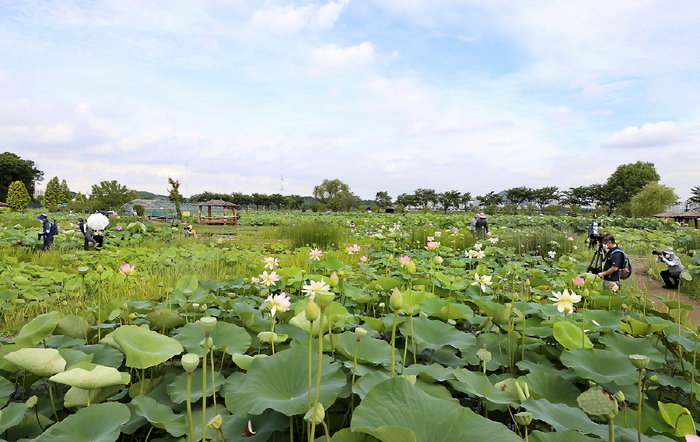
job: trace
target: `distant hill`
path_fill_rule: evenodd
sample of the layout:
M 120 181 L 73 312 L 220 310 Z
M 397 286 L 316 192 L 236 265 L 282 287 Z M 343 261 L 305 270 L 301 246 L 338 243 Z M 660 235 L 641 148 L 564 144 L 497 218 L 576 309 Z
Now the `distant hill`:
M 165 195 L 160 195 L 154 194 L 150 192 L 144 191 L 137 191 L 140 199 L 154 199 L 169 200 L 169 197 Z

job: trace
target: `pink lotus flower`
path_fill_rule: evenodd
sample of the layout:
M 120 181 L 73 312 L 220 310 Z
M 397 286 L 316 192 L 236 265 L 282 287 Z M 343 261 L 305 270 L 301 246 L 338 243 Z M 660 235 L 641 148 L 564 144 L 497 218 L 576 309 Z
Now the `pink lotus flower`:
M 363 255 L 359 258 L 361 262 L 366 262 L 368 261 L 368 257 L 365 255 Z
M 354 244 L 353 245 L 346 248 L 346 252 L 349 254 L 354 254 L 355 252 L 359 252 L 361 249 L 360 245 Z
M 572 281 L 575 285 L 579 287 L 585 284 L 585 279 L 580 276 L 578 276 L 574 278 L 573 277 Z
M 576 246 L 575 244 L 573 247 L 574 250 L 577 250 L 578 248 L 577 244 Z
M 399 264 L 402 266 L 406 266 L 411 262 L 411 258 L 407 255 L 402 256 L 404 257 L 399 258 Z
M 572 237 L 568 237 L 567 239 L 568 241 L 572 241 L 575 239 Z
M 429 251 L 431 251 L 435 250 L 439 247 L 440 243 L 433 241 L 429 241 L 426 246 L 425 249 Z
M 279 281 L 281 278 L 280 274 L 279 276 L 275 271 L 272 271 L 269 275 L 266 270 L 259 276 L 261 283 L 265 286 L 270 286 L 275 284 L 275 282 Z
M 122 231 L 123 229 L 123 227 L 121 226 L 116 226 L 116 230 L 118 231 Z
M 686 442 L 700 442 L 700 437 L 696 435 L 686 434 L 685 436 Z
M 323 252 L 319 249 L 318 248 L 314 248 L 309 251 L 309 259 L 312 260 L 320 261 L 322 256 L 323 256 Z
M 288 296 L 283 292 L 276 295 L 269 295 L 265 302 L 270 302 L 271 305 L 270 314 L 271 317 L 275 316 L 277 311 L 283 312 L 288 311 L 291 305 L 290 296 Z
M 125 275 L 131 275 L 133 274 L 135 270 L 135 266 L 131 266 L 131 265 L 127 263 L 123 263 L 120 267 L 119 269 L 120 273 L 124 274 Z
M 444 260 L 441 256 L 437 255 L 434 258 L 434 262 L 437 264 L 442 264 Z
M 460 230 L 456 227 L 453 227 L 452 230 L 455 234 L 457 232 Z

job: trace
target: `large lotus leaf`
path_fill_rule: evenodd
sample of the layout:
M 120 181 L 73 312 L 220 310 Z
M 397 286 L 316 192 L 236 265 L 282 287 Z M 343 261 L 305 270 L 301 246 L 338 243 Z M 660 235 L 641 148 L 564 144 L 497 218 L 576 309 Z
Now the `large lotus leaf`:
M 592 348 L 593 344 L 585 334 L 580 325 L 577 325 L 570 322 L 558 322 L 553 325 L 553 331 L 555 339 L 564 347 L 570 350 L 584 348 Z
M 599 337 L 599 342 L 603 344 L 609 349 L 619 354 L 626 355 L 640 354 L 649 357 L 650 361 L 647 369 L 653 370 L 658 368 L 666 362 L 664 355 L 653 346 L 651 340 L 647 338 L 636 338 L 617 333 L 609 333 Z
M 382 319 L 369 317 L 360 315 L 359 318 L 369 325 L 372 331 L 375 331 L 380 333 L 387 330 L 391 330 L 394 319 L 394 315 L 388 315 L 383 317 Z M 408 319 L 404 316 L 398 316 L 395 323 L 400 324 Z
M 416 375 L 426 382 L 430 383 L 441 382 L 455 378 L 454 369 L 443 367 L 442 365 L 434 363 L 430 365 L 416 364 L 410 366 L 405 369 L 403 373 Z
M 64 370 L 66 365 L 66 361 L 60 354 L 58 350 L 51 348 L 24 348 L 6 355 L 5 359 L 26 370 L 39 376 L 48 377 L 60 372 Z
M 364 433 L 358 432 L 354 432 L 349 428 L 344 428 L 334 433 L 331 439 L 332 442 L 376 442 L 377 439 L 371 436 Z M 239 442 L 245 442 L 244 440 Z
M 391 360 L 391 346 L 385 341 L 375 339 L 369 335 L 365 336 L 358 341 L 356 333 L 348 331 L 338 335 L 336 334 L 332 335 L 333 346 L 351 360 L 356 357 L 359 363 L 368 363 L 376 365 L 383 365 L 390 366 Z
M 450 381 L 454 387 L 471 395 L 471 396 L 484 398 L 491 402 L 499 404 L 506 404 L 518 406 L 519 402 L 511 393 L 502 390 L 496 389 L 483 372 L 474 372 L 460 368 L 453 370 L 457 381 Z
M 183 414 L 176 414 L 170 407 L 158 403 L 155 399 L 142 395 L 133 399 L 132 403 L 135 407 L 136 413 L 144 417 L 157 428 L 163 428 L 169 433 L 174 436 L 181 436 L 188 432 L 188 427 L 187 416 Z
M 213 341 L 213 345 L 216 350 L 222 351 L 232 355 L 236 353 L 245 353 L 251 345 L 251 337 L 245 329 L 234 324 L 219 321 L 216 326 L 212 331 L 210 335 Z M 203 354 L 202 344 L 206 335 L 200 324 L 196 323 L 190 323 L 181 328 L 181 330 L 176 339 L 181 342 L 188 352 L 196 354 L 201 358 Z
M 89 371 L 79 368 L 75 368 L 55 375 L 50 378 L 51 381 L 65 384 L 87 390 L 101 388 L 116 385 L 125 385 L 129 383 L 131 377 L 126 373 L 120 372 L 114 368 L 98 365 L 93 370 Z
M 564 404 L 553 404 L 545 399 L 541 399 L 535 400 L 531 398 L 522 402 L 522 407 L 533 414 L 533 419 L 542 421 L 552 426 L 557 431 L 574 430 L 586 434 L 593 434 L 601 437 L 607 439 L 608 427 L 594 423 L 588 417 L 579 407 L 570 407 Z
M 614 295 L 610 292 L 604 292 L 603 294 L 599 294 L 591 293 L 588 298 L 603 308 L 610 308 L 614 309 L 618 308 L 624 304 L 629 304 L 630 300 Z
M 0 377 L 0 408 L 4 407 L 4 406 L 9 400 L 10 395 L 15 392 L 15 385 L 7 379 Z
M 156 332 L 133 325 L 119 327 L 114 333 L 114 339 L 124 352 L 127 358 L 126 365 L 133 368 L 144 369 L 154 366 L 166 361 L 172 357 L 183 352 L 183 347 L 177 340 L 162 335 Z
M 378 288 L 388 292 L 394 288 L 402 284 L 402 281 L 395 278 L 391 278 L 381 276 L 377 277 L 378 278 L 367 286 L 371 289 L 376 289 Z
M 77 350 L 89 355 L 93 355 L 91 362 L 95 364 L 107 366 L 115 368 L 120 368 L 123 363 L 124 355 L 120 351 L 105 344 L 87 345 L 82 343 L 73 347 L 74 350 Z
M 386 380 L 391 378 L 390 373 L 385 371 L 375 371 L 366 374 L 358 379 L 356 381 L 354 386 L 352 386 L 352 391 L 356 394 L 363 400 L 372 388 L 382 382 Z
M 114 402 L 99 404 L 84 408 L 51 427 L 44 433 L 32 442 L 114 442 L 119 438 L 120 434 L 119 426 L 127 422 L 130 417 L 130 411 L 126 405 Z
M 354 301 L 359 304 L 364 304 L 372 300 L 372 295 L 365 290 L 354 286 L 347 282 L 343 282 L 341 286 L 342 293 L 346 296 L 350 298 Z
M 22 327 L 18 335 L 14 338 L 14 342 L 22 346 L 29 346 L 34 345 L 46 338 L 50 336 L 61 318 L 61 313 L 54 311 L 52 312 L 40 315 L 35 318 L 29 323 Z
M 462 351 L 462 357 L 472 365 L 481 365 L 481 361 L 476 354 L 477 351 L 485 346 L 487 350 L 492 354 L 492 359 L 486 364 L 489 371 L 498 370 L 501 366 L 508 367 L 510 364 L 507 351 L 508 347 L 508 339 L 512 339 L 511 348 L 516 349 L 520 344 L 519 340 L 514 339 L 515 335 L 505 335 L 498 333 L 483 333 L 477 336 L 476 344 Z
M 409 315 L 417 315 L 422 310 L 419 306 L 425 299 L 436 296 L 431 293 L 425 291 L 409 290 L 402 292 L 402 303 L 400 309 L 404 312 Z
M 254 415 L 243 417 L 233 416 L 221 427 L 226 441 L 231 442 L 264 442 L 272 440 L 272 434 L 276 432 L 283 432 L 289 428 L 290 419 L 283 414 L 269 409 L 258 415 Z M 249 422 L 255 434 L 250 436 L 246 435 L 244 429 L 248 428 Z
M 288 416 L 303 414 L 307 412 L 308 378 L 308 353 L 306 347 L 296 346 L 266 358 L 256 358 L 252 363 L 239 390 L 226 395 L 226 404 L 232 414 L 243 417 L 248 414 L 259 414 L 269 408 L 276 410 Z M 331 364 L 331 358 L 323 355 L 321 377 L 320 403 L 326 408 L 332 404 L 347 382 L 346 376 L 337 364 Z M 318 355 L 314 352 L 312 359 L 312 379 L 316 379 Z M 315 382 L 311 387 L 312 394 L 315 394 Z
M 83 317 L 76 315 L 67 315 L 60 319 L 53 332 L 56 335 L 63 335 L 75 338 L 83 338 L 86 336 L 90 337 L 90 336 L 95 334 L 95 331 L 90 329 L 88 324 Z
M 529 434 L 529 441 L 534 442 L 600 442 L 601 438 L 592 438 L 572 430 L 552 432 L 542 432 L 536 430 Z
M 428 297 L 420 303 L 420 308 L 429 316 L 438 318 L 445 321 L 451 319 L 464 319 L 471 318 L 474 314 L 473 310 L 467 305 L 435 297 Z
M 191 275 L 183 275 L 178 281 L 175 286 L 175 290 L 187 290 L 185 289 L 193 290 L 197 288 L 199 284 L 198 280 L 195 276 Z
M 0 433 L 5 431 L 7 429 L 19 424 L 27 412 L 31 411 L 22 403 L 15 402 L 10 404 L 0 411 Z
M 578 407 L 577 398 L 581 393 L 579 389 L 575 387 L 573 383 L 559 376 L 553 375 L 544 371 L 532 372 L 520 379 L 525 381 L 528 385 L 531 395 L 534 399 L 545 398 L 552 403 L 561 403 L 573 407 Z
M 690 339 L 686 337 L 677 335 L 668 335 L 667 337 L 668 341 L 681 345 L 686 351 L 692 354 L 695 350 L 695 339 Z M 639 354 L 644 354 L 643 352 Z M 697 347 L 700 348 L 700 345 Z
M 252 356 L 237 353 L 232 355 L 232 360 L 237 366 L 243 370 L 247 371 L 250 367 L 254 359 L 268 357 L 268 355 L 264 354 L 259 354 Z
M 454 402 L 432 397 L 402 378 L 396 377 L 385 381 L 375 386 L 355 410 L 351 423 L 351 431 L 368 433 L 384 442 L 405 441 L 414 440 L 418 442 L 438 442 L 495 440 L 505 442 L 522 440 L 505 426 L 482 417 Z
M 696 427 L 692 417 L 688 409 L 680 405 L 673 403 L 666 403 L 658 402 L 659 410 L 666 423 L 674 427 L 676 436 L 682 436 L 686 434 L 696 435 Z
M 186 386 L 188 373 L 180 373 L 167 387 L 167 392 L 171 400 L 175 403 L 181 403 L 186 401 L 187 397 Z M 202 398 L 202 376 L 203 370 L 199 368 L 192 373 L 192 381 L 190 398 L 192 402 Z M 225 381 L 225 377 L 217 371 L 214 377 L 215 386 L 212 386 L 211 379 L 211 371 L 207 370 L 207 397 L 212 396 L 214 392 L 218 390 Z
M 628 356 L 609 351 L 597 349 L 579 349 L 563 352 L 560 358 L 561 362 L 566 366 L 571 367 L 582 379 L 589 379 L 602 384 L 612 381 L 621 386 L 634 384 L 637 380 L 638 376 L 636 369 L 630 362 Z
M 66 393 L 64 397 L 64 406 L 69 408 L 76 407 L 84 407 L 90 404 L 94 404 L 101 403 L 118 393 L 121 387 L 117 386 L 112 386 L 112 387 L 92 389 L 90 390 L 83 389 L 76 387 L 71 387 Z
M 94 354 L 88 354 L 82 351 L 71 348 L 59 348 L 59 352 L 66 362 L 66 369 L 71 369 L 77 367 L 88 369 L 95 366 L 91 364 Z
M 619 324 L 620 329 L 624 330 L 630 333 L 637 335 L 645 336 L 656 332 L 667 327 L 669 324 L 655 324 L 651 323 L 643 322 L 631 317 L 627 317 L 622 321 Z
M 445 346 L 449 346 L 461 350 L 467 349 L 473 346 L 476 342 L 476 337 L 458 330 L 454 327 L 441 321 L 428 319 L 430 318 L 420 316 L 412 319 L 412 324 L 408 321 L 402 323 L 400 327 L 403 334 L 414 338 L 418 346 L 422 349 L 439 349 Z
M 169 330 L 185 323 L 185 319 L 176 312 L 171 309 L 163 308 L 152 310 L 146 317 L 146 318 L 152 326 L 160 330 Z

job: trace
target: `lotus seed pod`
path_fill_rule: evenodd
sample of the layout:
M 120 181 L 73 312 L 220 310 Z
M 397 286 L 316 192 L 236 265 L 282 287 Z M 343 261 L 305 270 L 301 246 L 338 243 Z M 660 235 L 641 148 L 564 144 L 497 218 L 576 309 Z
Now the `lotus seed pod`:
M 514 417 L 517 424 L 523 426 L 527 426 L 531 423 L 533 418 L 533 414 L 530 412 L 525 412 L 520 412 L 515 414 Z
M 316 411 L 314 416 L 314 407 L 311 407 L 307 412 L 304 417 L 307 422 L 318 424 L 324 420 L 325 416 L 325 412 L 323 407 L 320 403 L 315 407 Z
M 358 339 L 360 339 L 362 338 L 368 334 L 368 331 L 365 329 L 361 327 L 356 327 L 355 330 L 355 334 L 356 334 Z
M 600 387 L 593 387 L 580 395 L 577 399 L 579 407 L 593 420 L 601 422 L 607 422 L 615 417 L 619 410 L 617 400 L 610 394 L 606 392 Z
M 86 266 L 80 266 L 82 267 L 78 267 L 77 270 L 80 275 L 84 275 L 88 273 L 90 269 Z
M 199 322 L 203 329 L 204 329 L 205 333 L 209 333 L 213 330 L 216 325 L 217 321 L 217 318 L 213 317 L 202 317 Z
M 618 391 L 613 397 L 619 402 L 617 403 L 621 403 L 625 401 L 625 396 L 623 392 L 622 391 Z
M 181 359 L 181 363 L 186 372 L 191 373 L 198 367 L 199 363 L 199 356 L 195 354 L 191 353 L 186 353 L 188 354 L 183 355 Z
M 631 362 L 636 368 L 641 369 L 646 368 L 650 361 L 649 357 L 644 355 L 636 354 L 634 354 L 629 356 L 629 358 Z
M 337 273 L 334 271 L 333 271 L 330 276 L 329 279 L 329 286 L 331 287 L 335 287 L 337 286 L 339 282 L 339 278 Z
M 221 428 L 223 422 L 222 415 L 218 414 L 208 421 L 207 426 L 208 428 L 215 429 L 215 430 Z
M 315 300 L 319 307 L 323 309 L 327 307 L 332 303 L 334 298 L 334 294 L 330 293 L 317 293 L 315 297 Z
M 310 321 L 314 321 L 318 319 L 319 315 L 319 309 L 315 302 L 311 301 L 309 301 L 306 306 L 305 311 L 306 318 Z
M 484 362 L 487 363 L 492 360 L 492 355 L 490 351 L 489 352 L 486 348 L 482 348 L 478 350 L 477 350 L 476 354 L 479 359 Z
M 394 288 L 393 292 L 390 298 L 390 306 L 396 310 L 400 309 L 403 303 L 403 297 L 400 291 L 396 288 Z

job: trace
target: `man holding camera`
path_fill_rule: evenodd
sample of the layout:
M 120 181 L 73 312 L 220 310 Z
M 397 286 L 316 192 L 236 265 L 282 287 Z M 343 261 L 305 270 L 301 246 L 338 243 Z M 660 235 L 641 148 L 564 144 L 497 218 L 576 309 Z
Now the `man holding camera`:
M 625 260 L 624 253 L 615 253 L 613 252 L 619 249 L 612 234 L 606 234 L 601 238 L 602 246 L 606 254 L 606 256 L 603 271 L 596 275 L 604 279 L 603 284 L 603 290 L 612 290 L 614 286 L 619 288 L 620 284 L 620 279 L 619 270 L 623 268 Z
M 681 273 L 686 270 L 683 266 L 679 257 L 675 255 L 672 247 L 668 247 L 661 251 L 652 251 L 653 254 L 657 255 L 656 263 L 665 263 L 669 269 L 659 272 L 664 282 L 663 288 L 676 290 L 678 287 Z

